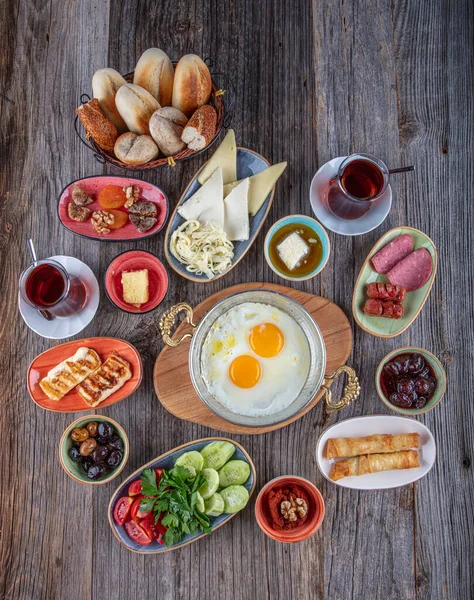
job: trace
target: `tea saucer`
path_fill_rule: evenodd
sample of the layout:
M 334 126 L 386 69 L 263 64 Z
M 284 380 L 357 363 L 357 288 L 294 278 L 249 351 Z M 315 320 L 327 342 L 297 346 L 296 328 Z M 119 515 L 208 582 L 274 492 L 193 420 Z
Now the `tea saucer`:
M 92 270 L 84 263 L 77 258 L 59 255 L 59 256 L 48 257 L 64 266 L 68 273 L 79 277 L 86 287 L 87 293 L 87 300 L 83 309 L 79 312 L 69 317 L 63 318 L 56 318 L 51 321 L 46 320 L 36 309 L 32 307 L 18 294 L 18 303 L 20 312 L 27 326 L 39 335 L 45 338 L 58 340 L 70 337 L 75 335 L 84 329 L 91 321 L 95 315 L 99 304 L 100 295 L 98 282 Z
M 392 191 L 390 185 L 380 199 L 373 202 L 368 212 L 362 217 L 352 220 L 347 220 L 341 219 L 332 213 L 327 206 L 324 197 L 330 181 L 336 174 L 340 165 L 346 157 L 336 157 L 324 164 L 317 172 L 312 181 L 310 189 L 310 202 L 314 213 L 319 221 L 328 229 L 338 234 L 350 236 L 361 235 L 369 232 L 378 227 L 386 218 L 390 210 L 392 202 Z

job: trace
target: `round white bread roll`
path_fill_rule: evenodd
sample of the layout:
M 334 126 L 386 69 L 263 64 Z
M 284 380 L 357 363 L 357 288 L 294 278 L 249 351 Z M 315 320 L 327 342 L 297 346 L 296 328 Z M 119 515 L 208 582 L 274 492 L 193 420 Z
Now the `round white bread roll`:
M 196 110 L 209 101 L 212 89 L 212 85 L 211 76 L 208 68 L 199 56 L 193 54 L 189 54 L 182 57 L 176 66 L 173 87 L 172 106 L 182 112 L 189 118 Z
M 159 153 L 158 147 L 149 135 L 138 135 L 132 132 L 127 132 L 118 137 L 115 144 L 114 151 L 117 158 L 122 162 L 126 164 L 135 165 L 144 164 L 156 158 Z
M 118 90 L 122 85 L 126 84 L 126 80 L 116 70 L 109 68 L 104 68 L 96 71 L 92 79 L 92 84 L 93 96 L 99 100 L 100 107 L 106 116 L 113 124 L 117 129 L 119 133 L 127 131 L 127 127 L 116 107 L 115 101 L 115 97 Z
M 135 84 L 126 83 L 125 85 L 121 86 L 117 93 L 115 98 L 116 106 L 120 114 L 130 131 L 137 134 L 145 134 L 149 135 L 149 128 L 148 124 L 151 116 L 160 106 L 157 100 L 146 90 Z
M 171 156 L 175 155 L 185 148 L 186 144 L 181 139 L 183 130 L 188 121 L 187 117 L 183 113 L 177 109 L 167 106 L 159 109 L 153 114 L 149 122 L 150 133 L 161 151 L 166 156 Z
M 170 59 L 161 49 L 155 48 L 150 48 L 142 54 L 135 68 L 133 83 L 140 86 L 148 91 L 158 101 L 161 106 L 167 106 L 171 105 L 173 86 L 174 70 Z

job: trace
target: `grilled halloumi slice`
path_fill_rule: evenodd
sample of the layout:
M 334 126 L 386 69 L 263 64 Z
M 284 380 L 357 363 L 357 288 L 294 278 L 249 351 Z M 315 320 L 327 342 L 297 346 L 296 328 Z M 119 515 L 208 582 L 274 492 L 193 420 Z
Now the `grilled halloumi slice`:
M 39 384 L 44 393 L 52 400 L 58 401 L 67 393 L 97 369 L 101 364 L 101 360 L 97 352 L 92 349 L 86 347 L 82 347 L 77 350 L 75 354 L 62 362 L 48 372 L 47 376 L 41 380 Z
M 93 407 L 95 407 L 120 388 L 133 376 L 128 362 L 119 356 L 116 352 L 112 352 L 111 354 L 98 369 L 87 377 L 82 383 L 77 386 L 77 390 L 86 403 Z

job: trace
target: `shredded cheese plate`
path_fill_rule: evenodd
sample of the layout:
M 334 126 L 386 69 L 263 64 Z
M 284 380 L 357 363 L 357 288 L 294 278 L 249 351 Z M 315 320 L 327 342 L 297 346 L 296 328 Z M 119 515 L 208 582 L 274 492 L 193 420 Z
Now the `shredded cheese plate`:
M 211 222 L 201 223 L 196 220 L 187 220 L 173 232 L 170 242 L 170 252 L 179 261 L 186 266 L 186 271 L 200 275 L 204 274 L 210 279 L 216 275 L 225 272 L 231 264 L 234 256 L 234 246 L 227 236 L 223 229 Z

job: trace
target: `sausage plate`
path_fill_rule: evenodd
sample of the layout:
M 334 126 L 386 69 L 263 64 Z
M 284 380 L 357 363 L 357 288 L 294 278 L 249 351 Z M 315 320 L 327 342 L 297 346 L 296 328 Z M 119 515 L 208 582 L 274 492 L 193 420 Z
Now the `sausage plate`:
M 355 285 L 352 302 L 352 310 L 355 321 L 363 330 L 372 335 L 383 338 L 389 338 L 397 336 L 407 329 L 414 321 L 423 307 L 428 297 L 436 275 L 438 257 L 436 248 L 432 240 L 425 233 L 410 227 L 396 227 L 383 235 L 370 251 L 360 271 Z M 376 272 L 370 264 L 370 260 L 374 255 L 391 241 L 403 234 L 409 234 L 413 238 L 414 250 L 425 248 L 430 254 L 432 261 L 432 272 L 427 282 L 417 290 L 408 292 L 403 302 L 404 310 L 404 316 L 398 319 L 394 319 L 368 315 L 364 313 L 363 308 L 367 298 L 366 289 L 367 284 L 374 282 L 389 283 L 387 276 Z

